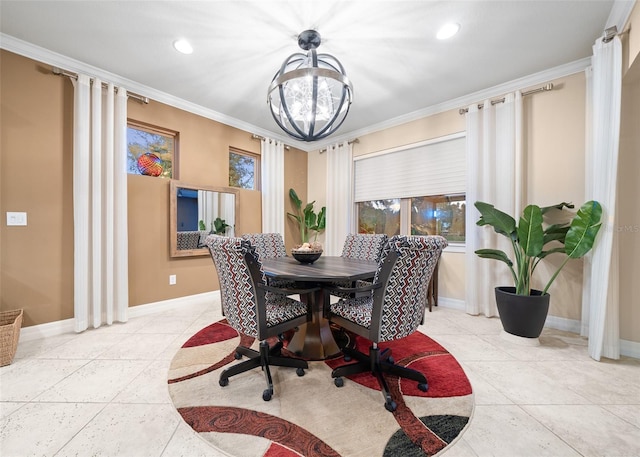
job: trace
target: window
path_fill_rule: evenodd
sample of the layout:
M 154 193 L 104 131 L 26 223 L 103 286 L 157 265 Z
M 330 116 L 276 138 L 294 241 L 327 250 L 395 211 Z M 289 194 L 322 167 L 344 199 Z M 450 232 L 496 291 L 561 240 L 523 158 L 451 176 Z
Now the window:
M 401 234 L 430 235 L 442 235 L 451 243 L 465 243 L 466 139 L 461 133 L 355 158 L 354 164 L 355 178 L 355 197 L 357 213 L 358 233 L 384 233 L 390 236 Z
M 388 200 L 379 200 L 357 203 L 358 219 L 358 233 L 381 234 L 387 234 L 389 237 L 400 234 L 400 199 L 390 199 Z
M 229 186 L 239 188 L 255 190 L 259 188 L 259 156 L 248 152 L 235 149 L 230 149 L 229 154 Z
M 450 242 L 465 243 L 465 215 L 466 207 L 464 195 L 447 196 L 442 195 L 440 196 L 418 197 L 411 199 L 411 234 L 418 235 L 442 235 Z
M 174 162 L 177 154 L 178 132 L 173 131 L 135 121 L 129 119 L 127 127 L 127 173 L 132 174 L 166 178 L 170 179 L 175 177 Z

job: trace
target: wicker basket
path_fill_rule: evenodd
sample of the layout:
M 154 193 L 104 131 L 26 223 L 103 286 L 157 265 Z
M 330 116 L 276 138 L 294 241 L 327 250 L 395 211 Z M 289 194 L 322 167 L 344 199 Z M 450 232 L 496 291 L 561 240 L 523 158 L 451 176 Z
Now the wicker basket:
M 5 366 L 11 364 L 17 348 L 23 316 L 23 310 L 21 309 L 0 312 L 0 366 Z

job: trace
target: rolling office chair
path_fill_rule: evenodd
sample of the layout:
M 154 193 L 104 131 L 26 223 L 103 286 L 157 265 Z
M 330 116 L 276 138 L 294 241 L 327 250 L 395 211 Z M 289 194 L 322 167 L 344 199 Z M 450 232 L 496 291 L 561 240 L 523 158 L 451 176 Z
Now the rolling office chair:
M 270 367 L 279 366 L 296 368 L 297 375 L 302 377 L 309 364 L 304 360 L 281 356 L 282 339 L 270 348 L 266 340 L 271 337 L 280 336 L 283 332 L 293 329 L 311 319 L 311 314 L 306 304 L 288 297 L 287 295 L 306 293 L 311 290 L 297 290 L 279 289 L 265 284 L 265 278 L 259 258 L 250 242 L 242 238 L 226 237 L 212 235 L 205 239 L 219 278 L 222 305 L 228 324 L 241 334 L 259 339 L 259 351 L 243 346 L 238 346 L 235 351 L 235 358 L 239 359 L 246 355 L 249 359 L 224 370 L 220 375 L 219 384 L 224 387 L 228 385 L 230 377 L 260 366 L 266 376 L 267 387 L 263 392 L 263 400 L 269 401 L 273 394 L 273 384 Z
M 415 332 L 423 317 L 424 311 L 424 300 L 418 295 L 425 290 L 424 284 L 428 284 L 442 251 L 447 245 L 446 239 L 440 236 L 394 236 L 385 244 L 373 283 L 369 286 L 346 289 L 337 287 L 328 289 L 332 295 L 335 291 L 342 293 L 367 292 L 366 296 L 357 296 L 353 298 L 343 298 L 332 304 L 325 302 L 325 313 L 328 321 L 372 341 L 368 355 L 350 348 L 342 349 L 345 355 L 358 361 L 335 368 L 332 372 L 335 385 L 341 387 L 344 381 L 341 377 L 365 372 L 369 372 L 376 377 L 385 399 L 385 408 L 389 411 L 394 411 L 397 405 L 391 396 L 383 374 L 389 374 L 417 381 L 419 390 L 426 391 L 428 387 L 427 380 L 423 373 L 394 363 L 389 349 L 380 350 L 378 343 L 403 338 Z

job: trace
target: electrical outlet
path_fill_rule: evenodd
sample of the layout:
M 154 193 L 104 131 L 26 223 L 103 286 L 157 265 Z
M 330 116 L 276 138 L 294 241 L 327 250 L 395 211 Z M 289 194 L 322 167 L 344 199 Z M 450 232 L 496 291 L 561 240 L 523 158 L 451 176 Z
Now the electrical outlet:
M 7 226 L 27 226 L 27 212 L 7 212 L 6 215 L 7 220 L 6 222 Z
M 169 285 L 175 285 L 176 283 L 176 275 L 170 275 L 169 278 Z

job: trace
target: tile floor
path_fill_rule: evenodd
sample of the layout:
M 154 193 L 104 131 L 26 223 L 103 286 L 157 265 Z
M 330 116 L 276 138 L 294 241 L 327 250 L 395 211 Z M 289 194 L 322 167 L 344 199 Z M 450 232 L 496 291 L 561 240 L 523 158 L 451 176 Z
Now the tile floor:
M 166 374 L 170 360 L 185 340 L 199 329 L 221 318 L 219 304 L 195 303 L 174 310 L 133 318 L 127 323 L 76 334 L 68 334 L 20 343 L 13 363 L 0 369 L 0 455 L 4 457 L 45 456 L 191 457 L 224 455 L 209 446 L 185 425 L 173 407 L 167 391 Z M 461 311 L 438 307 L 428 314 L 423 331 L 445 346 L 461 363 L 471 381 L 475 394 L 476 407 L 470 425 L 459 440 L 444 453 L 446 457 L 604 456 L 621 457 L 640 457 L 640 360 L 625 358 L 619 361 L 596 362 L 588 357 L 585 340 L 573 334 L 545 329 L 539 347 L 524 346 L 501 337 L 500 320 L 469 316 Z

